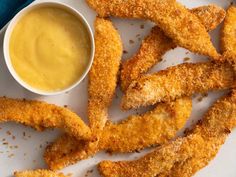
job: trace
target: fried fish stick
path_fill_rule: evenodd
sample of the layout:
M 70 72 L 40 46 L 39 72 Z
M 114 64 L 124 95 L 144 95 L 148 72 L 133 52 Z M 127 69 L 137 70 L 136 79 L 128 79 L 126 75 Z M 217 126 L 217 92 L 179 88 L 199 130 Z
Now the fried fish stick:
M 14 172 L 14 176 L 17 177 L 70 177 L 70 175 L 64 175 L 61 173 L 56 173 L 52 171 L 48 170 L 43 170 L 39 169 L 39 170 L 26 171 L 18 172 Z
M 232 87 L 235 81 L 235 73 L 231 65 L 227 63 L 220 63 L 207 62 L 203 63 L 186 63 L 178 65 L 156 73 L 143 76 L 138 79 L 138 80 L 131 83 L 122 99 L 122 108 L 126 110 L 128 109 L 135 108 L 142 106 L 152 105 L 158 102 L 174 100 L 183 96 L 190 96 L 196 93 L 204 93 L 211 90 L 218 90 L 227 89 Z
M 190 98 L 181 98 L 174 102 L 158 104 L 155 109 L 146 113 L 142 115 L 131 116 L 119 123 L 115 124 L 108 122 L 102 133 L 97 149 L 97 151 L 102 150 L 107 150 L 111 152 L 132 152 L 136 150 L 140 150 L 146 147 L 149 147 L 153 145 L 162 144 L 173 138 L 176 134 L 185 124 L 191 113 L 192 103 Z M 74 138 L 67 135 L 64 135 L 51 145 L 47 147 L 44 158 L 48 165 L 50 169 L 57 170 L 74 163 L 80 160 L 88 158 L 90 156 L 95 154 L 95 152 L 88 151 L 85 141 L 79 141 Z
M 87 0 L 89 6 L 95 10 L 101 17 L 114 16 L 124 18 L 134 18 L 145 19 L 150 20 L 156 23 L 165 33 L 169 38 L 173 39 L 174 43 L 191 51 L 200 54 L 204 55 L 209 56 L 214 59 L 218 59 L 220 56 L 212 44 L 209 36 L 204 26 L 199 19 L 186 8 L 175 0 L 128 0 L 124 1 L 118 0 Z
M 236 29 L 236 6 L 231 5 L 227 11 L 227 15 L 224 22 L 221 34 L 221 46 L 223 54 L 225 59 L 229 61 L 233 64 L 235 65 L 235 69 L 236 67 Z
M 135 161 L 122 161 L 118 162 L 104 161 L 99 164 L 99 172 L 105 177 L 140 177 L 138 176 L 147 177 L 153 177 L 159 175 L 164 177 L 165 176 L 187 177 L 191 176 L 196 172 L 208 164 L 215 156 L 224 142 L 227 136 L 236 125 L 236 92 L 234 91 L 233 93 L 219 100 L 211 107 L 202 120 L 197 125 L 187 136 L 165 144 L 154 151 Z M 165 174 L 172 169 L 174 172 L 170 174 Z
M 78 115 L 65 108 L 39 101 L 30 101 L 17 99 L 13 99 L 4 97 L 0 97 L 0 123 L 13 121 L 19 123 L 32 127 L 39 131 L 41 131 L 46 128 L 60 128 L 64 130 L 64 131 L 72 136 L 76 137 L 78 139 L 84 139 L 91 140 L 91 134 L 90 130 Z
M 162 30 L 158 26 L 154 26 L 149 35 L 144 39 L 138 52 L 131 58 L 125 61 L 122 65 L 121 73 L 120 77 L 122 90 L 125 91 L 131 82 L 135 80 L 148 71 L 152 67 L 161 60 L 163 55 L 168 51 L 178 46 L 170 39 L 171 38 L 166 37 Z M 209 5 L 207 6 L 203 6 L 195 8 L 190 11 L 195 14 L 203 24 L 208 32 L 214 29 L 224 20 L 225 16 L 225 10 L 220 7 L 213 5 Z

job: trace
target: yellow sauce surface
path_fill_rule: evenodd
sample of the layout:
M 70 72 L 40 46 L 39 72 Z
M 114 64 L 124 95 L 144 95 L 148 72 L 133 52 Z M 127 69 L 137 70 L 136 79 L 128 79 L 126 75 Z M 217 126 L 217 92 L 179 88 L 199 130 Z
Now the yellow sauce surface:
M 76 16 L 64 9 L 53 7 L 39 7 L 29 12 L 20 19 L 14 28 L 10 38 L 9 51 L 10 49 L 10 56 L 13 67 L 21 79 L 29 85 L 37 89 L 45 91 L 58 91 L 67 88 L 79 80 L 88 65 L 90 58 L 90 45 L 91 43 L 87 29 L 80 20 Z

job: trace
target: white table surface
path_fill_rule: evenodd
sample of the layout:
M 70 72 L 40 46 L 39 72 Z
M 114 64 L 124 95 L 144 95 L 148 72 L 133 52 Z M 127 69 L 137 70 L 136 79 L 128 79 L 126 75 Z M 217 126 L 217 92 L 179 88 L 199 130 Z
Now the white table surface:
M 52 141 L 61 133 L 57 130 L 50 130 L 43 132 L 37 132 L 30 128 L 12 123 L 0 124 L 0 177 L 10 177 L 15 170 L 20 170 L 40 168 L 47 168 L 43 160 L 43 153 L 47 143 Z M 87 122 L 86 110 L 87 104 L 87 78 L 77 87 L 68 93 L 56 96 L 45 97 L 31 93 L 20 86 L 12 77 L 7 70 L 2 53 L 2 46 L 4 31 L 0 35 L 0 96 L 6 96 L 16 98 L 22 98 L 42 100 L 59 105 L 66 105 L 81 116 Z M 197 173 L 194 177 L 236 177 L 236 170 L 235 166 L 236 160 L 236 131 L 233 131 L 221 149 L 217 156 L 208 166 Z M 124 49 L 129 52 L 123 56 L 124 60 L 136 52 L 141 42 L 135 36 L 140 33 L 143 38 L 150 30 L 152 25 L 151 23 L 138 20 L 129 20 L 113 19 L 115 26 L 119 29 L 124 45 Z M 151 150 L 145 150 L 140 153 L 109 155 L 103 152 L 99 153 L 94 157 L 77 163 L 62 170 L 64 173 L 72 173 L 76 177 L 84 177 L 88 170 L 94 170 L 87 177 L 94 177 L 99 176 L 96 169 L 96 165 L 99 161 L 107 159 L 116 160 L 131 160 L 140 157 Z M 182 63 L 184 58 L 189 57 L 193 59 L 189 62 L 207 61 L 206 57 L 194 55 L 193 53 L 186 54 L 186 49 L 178 48 L 167 53 L 164 57 L 164 61 L 154 68 L 151 72 L 157 71 L 176 64 Z M 196 99 L 200 96 L 196 96 L 193 100 L 193 112 L 186 126 L 191 126 L 196 120 L 201 119 L 203 114 L 207 111 L 208 107 L 218 98 L 226 92 L 209 93 L 209 95 L 200 102 Z M 88 8 L 84 0 L 59 0 L 68 4 L 79 10 L 85 16 L 92 27 L 96 15 L 94 11 Z M 113 121 L 117 121 L 123 119 L 128 115 L 136 112 L 122 112 L 119 107 L 121 94 L 118 88 L 117 90 L 118 98 L 115 98 L 113 104 L 110 109 L 110 115 Z M 179 0 L 189 7 L 194 7 L 211 3 L 218 4 L 226 9 L 232 1 L 228 0 Z M 216 47 L 218 47 L 219 37 L 219 28 L 211 33 L 212 39 Z M 142 24 L 146 25 L 144 29 L 139 28 Z M 130 45 L 129 40 L 136 41 Z M 11 138 L 15 135 L 15 141 Z M 4 145 L 4 142 L 8 142 L 8 145 Z M 17 148 L 13 148 L 9 146 L 17 146 Z

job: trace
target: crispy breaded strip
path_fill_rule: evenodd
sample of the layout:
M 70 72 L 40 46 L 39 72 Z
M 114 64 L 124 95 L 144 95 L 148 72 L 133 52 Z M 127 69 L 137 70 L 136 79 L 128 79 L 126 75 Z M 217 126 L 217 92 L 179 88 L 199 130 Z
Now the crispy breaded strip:
M 118 32 L 113 25 L 111 21 L 97 17 L 95 21 L 95 46 L 96 50 L 93 64 L 89 74 L 88 97 L 89 95 L 88 104 L 88 116 L 91 129 L 94 137 L 96 137 L 96 141 L 88 142 L 85 149 L 88 155 L 96 153 L 98 149 L 98 144 L 101 133 L 108 119 L 108 109 L 112 101 L 116 89 L 118 72 L 123 51 L 122 41 Z
M 236 26 L 236 6 L 231 5 L 227 11 L 227 15 L 225 19 L 221 34 L 221 46 L 223 54 L 225 59 L 229 61 L 233 64 L 236 64 Z
M 44 102 L 38 101 L 30 101 L 17 99 L 13 99 L 4 97 L 0 97 L 0 123 L 7 122 L 11 121 L 23 124 L 34 128 L 37 130 L 41 131 L 46 128 L 61 128 L 67 133 L 79 139 L 87 139 L 87 140 L 91 139 L 91 133 L 89 127 L 82 121 L 80 117 L 68 109 L 51 104 L 48 104 Z
M 125 61 L 122 65 L 121 73 L 120 77 L 122 90 L 125 91 L 131 82 L 139 77 L 146 72 L 158 62 L 161 61 L 163 55 L 168 51 L 173 48 L 178 47 L 174 43 L 170 38 L 166 37 L 162 30 L 158 26 L 154 26 L 149 35 L 143 40 L 140 48 L 138 52 L 131 58 Z M 210 5 L 206 6 L 195 8 L 190 11 L 195 14 L 203 24 L 208 32 L 214 29 L 224 20 L 225 16 L 225 12 L 222 8 L 215 5 Z
M 39 170 L 26 171 L 18 172 L 14 172 L 14 176 L 17 177 L 68 177 L 71 175 L 64 175 L 61 173 L 56 173 L 52 171 L 48 170 L 47 170 L 37 169 Z
M 115 92 L 117 80 L 117 76 L 122 55 L 123 49 L 121 40 L 120 36 L 118 32 L 113 25 L 111 21 L 101 18 L 97 18 L 95 22 L 95 48 L 96 48 L 94 60 L 92 67 L 89 73 L 89 84 L 88 89 L 89 95 L 88 112 L 88 116 L 90 124 L 91 129 L 95 134 L 99 131 L 103 129 L 107 120 L 107 116 L 108 108 L 112 101 L 113 96 Z
M 99 172 L 105 177 L 138 177 L 140 176 L 145 177 L 158 176 L 156 175 L 165 176 L 188 177 L 193 175 L 197 171 L 207 165 L 215 156 L 224 142 L 227 136 L 236 125 L 236 94 L 235 90 L 232 94 L 217 101 L 206 114 L 203 119 L 187 136 L 165 144 L 154 151 L 135 161 L 122 161 L 118 162 L 104 161 L 99 164 Z M 167 173 L 171 168 L 173 173 Z
M 122 99 L 122 108 L 126 110 L 128 109 L 135 108 L 142 106 L 152 105 L 158 102 L 174 100 L 183 96 L 190 96 L 196 93 L 203 93 L 212 90 L 217 90 L 226 89 L 232 87 L 235 81 L 235 73 L 233 69 L 229 64 L 225 63 L 220 63 L 206 62 L 204 63 L 187 63 L 181 64 L 153 74 L 146 75 L 139 78 L 138 80 L 131 83 Z
M 200 20 L 186 8 L 175 0 L 128 0 L 124 1 L 120 0 L 87 0 L 88 4 L 102 17 L 110 16 L 114 16 L 124 18 L 132 18 L 147 19 L 152 21 L 156 23 L 165 33 L 168 37 L 172 39 L 178 45 L 196 53 L 208 56 L 217 60 L 220 56 L 217 52 L 212 44 L 209 36 L 206 30 Z
M 181 129 L 185 124 L 191 113 L 192 108 L 191 99 L 189 98 L 182 98 L 175 101 L 176 102 L 158 104 L 155 109 L 146 113 L 142 115 L 130 116 L 125 120 L 120 123 L 116 124 L 109 122 L 104 129 L 102 134 L 98 146 L 97 151 L 102 150 L 107 150 L 111 152 L 131 152 L 136 150 L 140 150 L 153 145 L 162 144 L 166 142 L 175 136 L 177 131 Z M 96 151 L 92 153 L 86 146 L 85 142 L 76 140 L 75 138 L 64 135 L 51 145 L 47 147 L 44 157 L 50 169 L 56 170 L 62 168 L 79 160 L 85 159 L 92 155 L 94 155 Z
M 109 122 L 105 128 L 102 134 L 102 138 L 99 144 L 101 150 L 107 150 L 111 152 L 132 152 L 136 150 L 140 150 L 153 145 L 162 144 L 173 138 L 176 134 L 185 124 L 188 118 L 190 117 L 192 108 L 192 99 L 188 98 L 182 98 L 170 103 L 161 103 L 157 105 L 154 109 L 142 115 L 137 115 L 131 116 L 117 124 L 111 123 Z

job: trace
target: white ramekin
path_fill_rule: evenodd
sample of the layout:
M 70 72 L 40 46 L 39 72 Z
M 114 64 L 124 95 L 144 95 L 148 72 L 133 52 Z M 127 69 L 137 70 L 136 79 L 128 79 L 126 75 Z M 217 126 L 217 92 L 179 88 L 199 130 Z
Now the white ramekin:
M 72 89 L 78 85 L 85 78 L 89 71 L 92 65 L 94 56 L 95 48 L 93 33 L 90 27 L 90 26 L 82 14 L 80 13 L 75 9 L 63 3 L 59 2 L 42 2 L 38 3 L 34 3 L 30 5 L 23 9 L 19 12 L 15 16 L 11 21 L 8 26 L 5 33 L 3 44 L 3 50 L 5 61 L 9 71 L 15 80 L 21 85 L 28 90 L 34 93 L 42 95 L 55 95 L 63 93 L 68 91 Z M 78 17 L 87 29 L 89 37 L 90 37 L 91 45 L 91 51 L 89 63 L 85 69 L 83 73 L 76 83 L 62 90 L 53 92 L 49 92 L 40 90 L 31 86 L 25 82 L 20 78 L 15 70 L 12 65 L 10 56 L 9 51 L 9 45 L 11 34 L 14 28 L 17 23 L 21 18 L 24 15 L 30 11 L 34 9 L 39 7 L 43 7 L 44 6 L 59 7 L 67 10 L 74 14 L 77 18 Z

